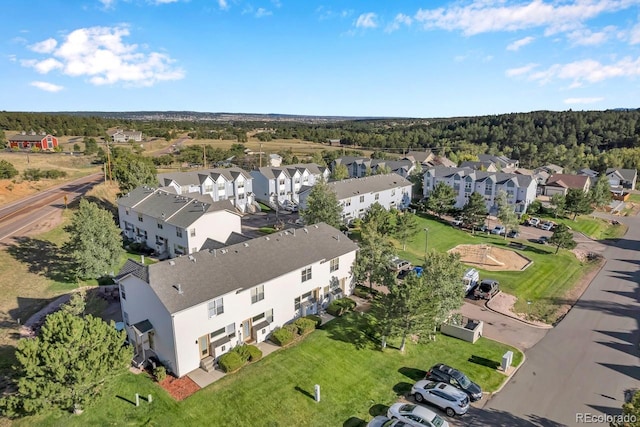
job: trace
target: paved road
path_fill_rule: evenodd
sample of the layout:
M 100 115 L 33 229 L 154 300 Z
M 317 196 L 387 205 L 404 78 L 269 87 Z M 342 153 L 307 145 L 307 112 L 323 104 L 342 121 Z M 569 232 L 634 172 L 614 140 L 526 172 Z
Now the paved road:
M 481 426 L 579 426 L 576 415 L 580 413 L 603 414 L 618 414 L 624 398 L 624 390 L 638 386 L 640 380 L 639 355 L 640 275 L 639 267 L 640 261 L 640 218 L 622 218 L 629 226 L 628 235 L 605 248 L 604 255 L 608 261 L 581 298 L 558 326 L 552 330 L 534 347 L 527 352 L 527 363 L 519 370 L 502 391 L 488 402 L 484 408 L 472 411 L 464 421 L 464 425 Z
M 51 214 L 63 208 L 64 208 L 64 196 L 67 195 L 67 202 L 70 203 L 80 195 L 84 194 L 96 184 L 102 181 L 103 177 L 103 173 L 97 173 L 64 184 L 44 191 L 4 206 L 0 210 L 0 243 L 5 243 L 20 233 L 28 230 L 28 227 L 46 219 Z

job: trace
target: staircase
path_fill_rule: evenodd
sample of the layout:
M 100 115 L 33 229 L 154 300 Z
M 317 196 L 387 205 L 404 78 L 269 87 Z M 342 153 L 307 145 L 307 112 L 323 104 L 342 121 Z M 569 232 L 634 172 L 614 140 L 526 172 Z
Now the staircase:
M 214 371 L 215 360 L 213 357 L 209 356 L 200 361 L 200 368 L 207 372 L 211 372 Z

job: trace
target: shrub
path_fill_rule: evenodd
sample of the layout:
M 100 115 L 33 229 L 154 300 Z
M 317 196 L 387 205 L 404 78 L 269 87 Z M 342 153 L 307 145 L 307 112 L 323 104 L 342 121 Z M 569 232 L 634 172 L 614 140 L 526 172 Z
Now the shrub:
M 344 314 L 349 311 L 352 311 L 356 305 L 355 301 L 354 301 L 349 298 L 341 298 L 335 300 L 330 303 L 326 310 L 330 314 L 334 316 L 340 316 Z
M 67 172 L 53 169 L 54 170 L 46 170 L 42 172 L 42 174 L 43 178 L 48 179 L 55 179 L 65 177 L 67 176 Z
M 238 352 L 234 351 L 230 351 L 219 358 L 218 363 L 220 367 L 223 371 L 227 373 L 235 371 L 244 365 L 245 361 L 241 357 Z
M 166 368 L 163 366 L 158 366 L 154 369 L 153 374 L 154 376 L 156 381 L 159 382 L 163 381 L 166 377 L 167 375 Z
M 15 167 L 9 162 L 5 160 L 0 160 L 0 178 L 3 179 L 10 179 L 18 175 L 19 173 Z
M 40 169 L 35 168 L 31 168 L 29 169 L 25 169 L 23 173 L 23 176 L 25 180 L 30 181 L 38 181 L 43 177 L 42 172 Z
M 289 328 L 280 328 L 273 331 L 271 335 L 271 339 L 275 344 L 280 346 L 284 346 L 292 342 L 295 336 Z M 284 326 L 289 326 L 288 324 Z
M 372 289 L 362 286 L 359 285 L 354 288 L 353 294 L 358 297 L 365 299 L 367 299 L 371 297 L 374 297 L 377 293 L 376 289 Z
M 304 335 L 314 330 L 316 322 L 314 320 L 303 318 L 297 318 L 293 323 L 293 325 L 295 325 L 297 329 L 297 333 L 300 335 Z
M 322 319 L 320 316 L 314 315 L 308 315 L 303 318 L 309 319 L 315 322 L 315 328 L 319 328 L 320 327 L 322 323 Z
M 283 326 L 283 328 L 287 330 L 295 337 L 298 333 L 298 328 L 296 325 L 292 324 L 288 324 Z
M 245 362 L 249 361 L 251 354 L 246 344 L 245 344 L 234 347 L 231 351 L 235 352 L 239 355 L 243 362 Z
M 251 362 L 255 362 L 261 359 L 263 355 L 262 351 L 257 347 L 253 345 L 247 345 L 247 350 L 249 354 L 249 361 Z

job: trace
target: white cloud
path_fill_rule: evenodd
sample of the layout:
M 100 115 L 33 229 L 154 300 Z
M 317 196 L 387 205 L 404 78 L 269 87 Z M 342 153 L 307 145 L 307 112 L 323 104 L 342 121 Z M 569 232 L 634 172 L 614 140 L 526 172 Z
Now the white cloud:
M 590 104 L 599 102 L 604 100 L 604 98 L 602 97 L 586 97 L 584 98 L 568 98 L 563 101 L 566 104 Z
M 7 56 L 9 61 L 12 62 L 16 62 L 17 60 L 17 56 L 14 54 L 10 54 Z
M 386 27 L 385 31 L 388 32 L 392 32 L 397 30 L 403 25 L 407 26 L 411 26 L 413 21 L 413 20 L 410 16 L 400 13 L 395 16 L 395 17 L 392 23 L 391 23 Z
M 518 51 L 520 48 L 525 46 L 529 44 L 535 40 L 535 38 L 530 36 L 520 39 L 515 41 L 509 44 L 506 49 L 510 51 Z
M 57 45 L 57 41 L 54 38 L 50 38 L 43 41 L 34 44 L 29 46 L 30 49 L 35 52 L 40 53 L 49 53 L 53 52 L 53 51 Z
M 315 13 L 318 15 L 318 19 L 321 21 L 336 18 L 347 18 L 353 14 L 353 10 L 346 10 L 336 11 L 327 8 L 323 6 L 316 7 Z
M 640 76 L 640 57 L 634 59 L 630 57 L 626 57 L 614 63 L 608 64 L 603 64 L 598 61 L 590 59 L 572 62 L 565 64 L 553 64 L 545 70 L 534 72 L 530 72 L 533 70 L 525 70 L 517 75 L 527 74 L 529 80 L 536 81 L 543 85 L 553 80 L 571 80 L 569 88 L 574 88 L 581 87 L 588 83 L 595 83 L 612 78 L 629 77 L 636 77 Z M 507 75 L 510 75 L 508 70 Z
M 151 2 L 157 5 L 163 4 L 167 4 L 174 3 L 179 1 L 181 0 L 154 0 Z
M 99 0 L 102 4 L 105 9 L 110 9 L 114 7 L 116 0 Z
M 521 67 L 509 69 L 505 72 L 506 76 L 511 77 L 515 77 L 527 74 L 531 72 L 534 68 L 538 67 L 538 64 L 532 63 L 531 63 Z
M 64 89 L 64 87 L 62 86 L 46 82 L 40 81 L 34 81 L 30 83 L 30 85 L 45 91 L 50 92 L 54 92 L 52 93 L 58 92 Z
M 271 0 L 271 4 L 272 3 L 274 7 L 279 8 L 283 5 L 282 4 L 280 0 Z
M 629 44 L 633 45 L 640 44 L 640 23 L 638 24 L 637 24 L 630 30 L 628 34 Z
M 376 23 L 377 15 L 372 12 L 368 12 L 370 13 L 361 14 L 357 19 L 355 23 L 355 28 L 375 28 L 379 25 Z
M 600 31 L 596 32 L 592 32 L 591 30 L 586 28 L 578 29 L 567 34 L 567 37 L 571 42 L 574 45 L 590 46 L 599 45 L 607 41 L 611 35 L 613 35 L 616 31 L 616 26 L 609 26 Z
M 489 32 L 506 31 L 514 31 L 540 27 L 544 28 L 547 35 L 570 30 L 580 28 L 583 22 L 602 14 L 626 9 L 638 4 L 638 0 L 577 0 L 549 2 L 542 0 L 532 0 L 526 3 L 507 4 L 506 0 L 473 0 L 469 3 L 463 4 L 458 3 L 448 8 L 426 9 L 419 9 L 414 18 L 423 25 L 425 29 L 442 29 L 451 31 L 456 30 L 462 31 L 466 35 L 472 35 Z
M 55 69 L 60 69 L 63 74 L 74 77 L 87 77 L 92 84 L 99 85 L 121 83 L 140 86 L 151 86 L 161 81 L 182 79 L 185 71 L 172 65 L 174 61 L 167 54 L 157 52 L 143 53 L 136 44 L 126 44 L 122 39 L 130 34 L 128 27 L 119 27 L 94 27 L 77 29 L 66 36 L 52 53 L 53 57 L 42 60 L 24 60 L 20 62 L 23 66 L 33 68 L 40 73 L 45 74 Z
M 264 8 L 259 8 L 256 10 L 255 17 L 258 18 L 269 16 L 272 15 L 272 12 Z
M 220 9 L 224 10 L 228 10 L 229 8 L 229 6 L 227 0 L 218 0 L 218 5 Z

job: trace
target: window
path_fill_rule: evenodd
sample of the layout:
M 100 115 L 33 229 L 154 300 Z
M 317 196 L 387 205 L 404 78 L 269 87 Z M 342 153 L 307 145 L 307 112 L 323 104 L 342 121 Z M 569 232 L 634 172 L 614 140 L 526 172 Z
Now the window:
M 225 333 L 225 327 L 224 327 L 210 333 L 210 338 L 213 339 Z
M 163 229 L 163 224 L 159 222 L 157 224 L 157 228 L 159 229 Z
M 242 182 L 238 182 L 237 187 L 238 189 L 242 189 L 246 186 L 245 185 L 244 181 L 240 181 Z
M 312 272 L 311 267 L 307 267 L 301 271 L 301 281 L 304 282 L 310 280 L 312 277 Z
M 213 192 L 213 184 L 206 184 L 204 187 L 204 191 L 205 193 L 209 193 Z
M 265 313 L 261 313 L 253 317 L 252 320 L 255 323 L 259 321 L 265 317 Z
M 396 190 L 394 189 L 392 189 L 391 194 L 391 196 L 395 196 L 396 192 Z
M 335 258 L 330 261 L 330 272 L 333 272 L 338 270 L 339 268 L 339 258 Z
M 238 195 L 238 199 L 241 200 L 245 199 L 245 194 L 243 193 L 239 193 Z
M 376 201 L 379 200 L 379 193 L 376 193 L 374 197 Z
M 280 179 L 279 181 L 279 185 L 282 186 L 286 185 L 285 184 L 285 179 Z
M 128 313 L 124 312 L 123 313 L 123 317 L 124 323 L 128 326 L 130 325 L 129 320 Z
M 253 304 L 258 302 L 262 300 L 264 300 L 264 285 L 260 285 L 251 289 L 251 303 Z
M 306 301 L 311 297 L 312 293 L 311 291 L 309 292 L 308 292 L 302 295 L 302 300 Z
M 351 204 L 351 199 L 346 199 L 345 202 L 345 206 L 350 206 Z
M 182 229 L 178 228 L 176 228 L 176 236 L 182 238 L 183 234 L 183 233 Z
M 225 183 L 223 182 L 221 182 L 217 184 L 218 191 L 224 191 L 225 189 Z
M 119 285 L 120 289 L 120 295 L 121 299 L 126 300 L 126 295 L 125 288 L 123 284 L 121 284 Z
M 209 318 L 219 315 L 224 313 L 223 298 L 220 298 L 213 300 L 208 303 L 208 314 Z
M 270 309 L 265 312 L 266 317 L 266 321 L 269 323 L 273 323 L 273 309 Z
M 193 228 L 191 229 L 190 230 L 190 237 L 195 237 L 196 235 L 196 230 L 197 229 Z
M 195 253 L 198 252 L 198 248 L 196 247 L 192 247 L 191 252 L 191 253 Z
M 143 222 L 143 216 L 140 214 L 138 214 L 138 220 L 139 222 Z
M 174 252 L 178 255 L 183 255 L 186 253 L 186 249 L 185 247 L 180 245 L 174 244 Z
M 297 312 L 300 308 L 300 297 L 296 297 L 294 300 L 294 307 Z
M 365 198 L 364 194 L 363 196 L 362 194 L 359 199 L 360 203 L 363 203 Z
M 235 322 L 230 324 L 225 327 L 225 332 L 228 338 L 232 338 L 236 336 Z

